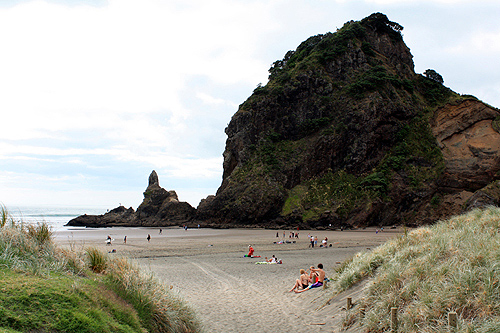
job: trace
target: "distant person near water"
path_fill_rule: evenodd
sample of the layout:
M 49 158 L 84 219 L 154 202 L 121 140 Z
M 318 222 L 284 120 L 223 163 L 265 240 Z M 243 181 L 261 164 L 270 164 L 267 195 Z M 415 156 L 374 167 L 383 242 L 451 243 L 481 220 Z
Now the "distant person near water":
M 151 238 L 150 234 L 148 234 L 147 239 L 147 240 L 149 243 Z

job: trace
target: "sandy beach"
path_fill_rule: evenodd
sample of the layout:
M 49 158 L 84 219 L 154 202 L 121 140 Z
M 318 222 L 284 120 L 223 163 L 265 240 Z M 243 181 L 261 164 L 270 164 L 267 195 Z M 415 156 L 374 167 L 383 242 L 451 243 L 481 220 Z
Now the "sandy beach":
M 203 324 L 206 332 L 273 332 L 277 330 L 287 332 L 308 332 L 313 331 L 338 332 L 343 318 L 342 311 L 347 295 L 339 295 L 329 306 L 321 307 L 329 297 L 330 292 L 321 288 L 310 290 L 301 294 L 289 293 L 301 269 L 322 263 L 328 276 L 344 260 L 361 251 L 368 251 L 403 231 L 398 228 L 376 233 L 372 228 L 350 231 L 318 231 L 300 230 L 298 239 L 293 239 L 294 243 L 274 244 L 281 240 L 292 241 L 289 236 L 291 230 L 286 230 L 284 239 L 282 230 L 248 229 L 183 229 L 178 227 L 162 228 L 161 235 L 158 228 L 141 228 L 75 229 L 56 231 L 55 240 L 61 246 L 83 247 L 96 246 L 106 252 L 117 251 L 109 255 L 131 258 L 146 270 L 153 271 L 158 279 L 169 285 L 195 310 Z M 318 237 L 318 244 L 326 236 L 333 247 L 309 247 L 308 233 Z M 255 264 L 273 255 L 282 260 L 283 264 Z M 361 285 L 348 292 L 354 301 L 363 294 Z M 261 258 L 245 258 L 250 243 Z M 105 245 L 107 235 L 113 238 L 112 245 Z M 148 234 L 152 237 L 148 243 Z

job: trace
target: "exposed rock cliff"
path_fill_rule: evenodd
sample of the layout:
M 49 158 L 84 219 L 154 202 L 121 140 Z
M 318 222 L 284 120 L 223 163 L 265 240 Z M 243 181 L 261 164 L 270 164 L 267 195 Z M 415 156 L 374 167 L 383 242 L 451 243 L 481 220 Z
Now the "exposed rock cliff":
M 405 223 L 422 224 L 460 212 L 473 192 L 500 178 L 499 134 L 492 124 L 500 115 L 499 111 L 470 96 L 460 96 L 436 81 L 415 73 L 411 53 L 403 41 L 399 24 L 389 21 L 385 15 L 377 13 L 358 22 L 350 21 L 336 32 L 311 37 L 271 66 L 268 84 L 255 88 L 253 93 L 239 108 L 226 129 L 227 138 L 223 165 L 224 169 L 222 183 L 216 195 L 201 201 L 196 217 L 216 225 L 266 225 L 270 226 L 299 225 L 315 227 Z
M 82 215 L 68 222 L 66 226 L 110 227 L 113 226 L 166 226 L 177 225 L 189 222 L 195 217 L 196 209 L 186 202 L 180 202 L 175 191 L 168 191 L 160 187 L 157 173 L 153 170 L 149 178 L 148 186 L 144 194 L 144 200 L 135 212 L 133 208 L 126 209 L 122 206 L 116 208 L 103 215 Z

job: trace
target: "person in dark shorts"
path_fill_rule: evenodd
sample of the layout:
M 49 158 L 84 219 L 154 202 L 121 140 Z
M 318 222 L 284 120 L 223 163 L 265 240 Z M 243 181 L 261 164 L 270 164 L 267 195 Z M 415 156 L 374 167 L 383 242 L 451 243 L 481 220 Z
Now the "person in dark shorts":
M 312 280 L 314 282 L 311 284 L 306 288 L 302 290 L 294 290 L 295 293 L 300 293 L 310 289 L 319 287 L 323 286 L 324 280 L 326 274 L 321 263 L 319 263 L 317 269 L 312 266 L 310 268 L 310 277 L 311 279 L 315 276 L 317 276 L 317 281 Z

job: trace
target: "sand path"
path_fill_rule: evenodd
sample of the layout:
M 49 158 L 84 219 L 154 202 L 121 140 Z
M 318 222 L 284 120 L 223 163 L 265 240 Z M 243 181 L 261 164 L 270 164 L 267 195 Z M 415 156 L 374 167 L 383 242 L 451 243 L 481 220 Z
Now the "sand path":
M 288 292 L 299 274 L 299 269 L 323 263 L 327 276 L 344 260 L 361 251 L 368 251 L 374 247 L 399 234 L 401 230 L 391 230 L 376 234 L 374 229 L 351 231 L 300 231 L 300 238 L 289 244 L 273 244 L 282 239 L 282 231 L 276 236 L 276 231 L 260 229 L 194 229 L 185 231 L 181 228 L 164 228 L 160 236 L 158 228 L 112 228 L 108 229 L 82 229 L 56 232 L 56 240 L 63 246 L 97 246 L 108 252 L 112 249 L 116 249 L 116 255 L 132 258 L 147 270 L 153 271 L 158 278 L 167 284 L 193 307 L 203 324 L 206 332 L 273 332 L 277 330 L 289 332 L 307 332 L 314 331 L 337 332 L 345 315 L 341 310 L 345 303 L 345 295 L 339 295 L 330 305 L 318 310 L 330 296 L 328 290 L 317 289 L 298 294 Z M 334 246 L 326 248 L 310 248 L 306 237 L 308 233 L 318 236 L 319 240 L 326 236 Z M 254 263 L 274 254 L 284 262 L 280 265 L 259 265 Z M 243 258 L 249 244 L 253 245 L 256 254 L 263 258 Z M 354 300 L 362 294 L 363 285 L 349 291 Z M 104 242 L 108 234 L 116 240 L 109 247 Z M 147 234 L 152 236 L 151 242 L 146 241 Z M 122 242 L 127 234 L 127 244 Z M 287 241 L 290 232 L 286 230 Z

